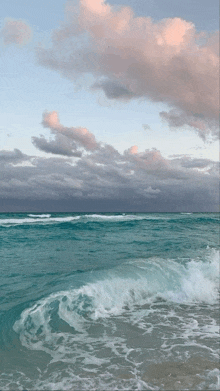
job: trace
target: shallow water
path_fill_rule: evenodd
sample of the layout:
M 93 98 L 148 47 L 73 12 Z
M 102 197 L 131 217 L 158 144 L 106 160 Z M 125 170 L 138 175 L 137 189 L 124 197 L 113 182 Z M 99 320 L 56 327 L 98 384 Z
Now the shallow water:
M 111 214 L 30 214 L 0 214 L 1 262 L 0 285 L 1 292 L 0 299 L 0 357 L 1 363 L 0 390 L 80 390 L 138 390 L 193 390 L 220 389 L 219 376 L 219 214 Z

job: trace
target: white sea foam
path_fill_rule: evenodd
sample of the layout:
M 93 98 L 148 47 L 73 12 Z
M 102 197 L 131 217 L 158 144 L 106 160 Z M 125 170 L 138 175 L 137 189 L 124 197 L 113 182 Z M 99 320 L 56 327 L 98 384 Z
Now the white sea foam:
M 7 225 L 5 226 L 14 225 L 33 224 L 39 224 L 46 223 L 44 224 L 55 223 L 62 223 L 69 222 L 80 219 L 80 216 L 67 216 L 65 217 L 51 217 L 31 218 L 24 218 L 4 219 L 0 219 L 0 225 Z
M 136 373 L 126 373 L 120 377 L 114 377 L 108 370 L 100 376 L 96 376 L 91 372 L 82 372 L 81 374 L 75 375 L 73 367 L 69 367 L 65 370 L 56 369 L 58 370 L 49 373 L 45 376 L 46 371 L 38 376 L 38 379 L 32 379 L 24 373 L 11 371 L 11 373 L 7 375 L 5 374 L 2 382 L 0 377 L 0 386 L 2 391 L 6 391 L 14 389 L 23 391 L 24 389 L 41 390 L 58 390 L 74 391 L 72 390 L 93 391 L 101 390 L 110 391 L 121 391 L 152 390 L 159 391 L 159 387 L 155 386 L 151 386 L 141 379 L 141 377 L 136 375 Z M 12 375 L 14 380 L 12 380 Z
M 205 262 L 198 260 L 193 260 L 187 264 L 181 277 L 181 291 L 169 291 L 166 297 L 174 301 L 181 302 L 201 302 L 208 303 L 212 304 L 217 302 L 219 297 L 219 251 L 213 250 L 207 262 Z
M 50 214 L 38 214 L 40 215 L 36 214 L 28 214 L 29 217 L 35 217 L 44 218 L 48 218 L 52 215 Z
M 26 310 L 27 312 L 31 311 L 32 315 L 38 312 L 39 308 L 45 308 L 53 302 L 58 300 L 59 304 L 59 316 L 73 327 L 81 328 L 81 319 L 84 323 L 84 314 L 91 319 L 105 318 L 114 315 L 119 315 L 124 312 L 125 308 L 132 308 L 137 305 L 141 306 L 145 304 L 153 301 L 158 297 L 177 303 L 205 303 L 214 304 L 218 302 L 219 292 L 219 251 L 213 249 L 207 261 L 193 260 L 184 265 L 172 260 L 153 259 L 136 261 L 132 264 L 124 264 L 122 268 L 116 268 L 110 271 L 106 272 L 106 277 L 95 282 L 84 285 L 78 289 L 72 289 L 53 294 L 37 304 L 31 309 Z M 125 273 L 127 277 L 122 277 Z
M 87 219 L 87 220 L 98 221 L 112 221 L 116 222 L 127 221 L 149 220 L 166 220 L 170 218 L 171 217 L 163 216 L 159 216 L 147 214 L 128 214 L 122 213 L 124 214 L 115 215 L 95 214 L 87 214 L 81 217 L 83 217 Z
M 219 252 L 213 250 L 209 260 L 205 262 L 192 260 L 185 266 L 171 260 L 151 259 L 153 260 L 135 262 L 133 265 L 127 265 L 126 274 L 126 279 L 119 275 L 124 273 L 122 269 L 117 269 L 107 272 L 106 277 L 95 282 L 86 284 L 79 288 L 55 293 L 38 302 L 32 307 L 27 309 L 21 314 L 21 318 L 15 323 L 14 328 L 16 332 L 20 333 L 25 337 L 27 332 L 31 339 L 36 336 L 39 328 L 43 326 L 44 334 L 48 336 L 51 334 L 51 326 L 50 326 L 51 314 L 55 311 L 58 317 L 64 321 L 78 333 L 86 332 L 89 323 L 101 319 L 105 319 L 114 316 L 119 316 L 127 311 L 133 310 L 138 306 L 140 307 L 153 302 L 159 297 L 170 302 L 179 304 L 183 303 L 188 304 L 199 303 L 214 304 L 218 303 L 219 273 L 219 261 L 218 263 Z M 35 343 L 35 347 L 39 345 L 39 340 Z
M 90 214 L 88 215 L 84 215 L 85 218 L 93 220 L 116 221 L 136 220 L 144 219 L 144 217 L 143 216 L 129 215 L 124 215 L 126 214 L 120 215 L 106 215 L 94 214 Z
M 38 378 L 33 380 L 27 375 L 25 373 L 12 370 L 10 374 L 4 374 L 3 379 L 0 378 L 0 384 L 1 390 L 6 391 L 13 389 L 20 390 L 28 389 L 39 390 L 62 390 L 71 391 L 75 390 L 90 391 L 104 390 L 109 391 L 123 391 L 150 390 L 158 391 L 162 389 L 168 389 L 167 386 L 173 390 L 192 390 L 191 386 L 194 382 L 197 390 L 220 390 L 219 370 L 215 369 L 211 371 L 205 371 L 204 376 L 190 375 L 181 376 L 181 370 L 179 370 L 180 375 L 170 376 L 171 374 L 163 378 L 160 372 L 157 384 L 161 382 L 160 386 L 151 383 L 145 374 L 142 376 L 135 371 L 126 373 L 114 378 L 108 370 L 104 373 L 102 375 L 96 376 L 91 372 L 83 372 L 77 376 L 74 372 L 74 367 L 70 366 L 65 370 L 58 369 L 52 372 L 48 371 L 43 373 L 40 372 Z M 164 383 L 166 384 L 166 388 L 160 388 L 163 387 Z
M 79 220 L 83 222 L 94 222 L 98 221 L 109 222 L 137 221 L 146 220 L 168 220 L 172 217 L 163 215 L 158 216 L 153 214 L 127 214 L 123 213 L 118 215 L 96 214 L 88 214 L 75 216 L 51 217 L 51 214 L 28 214 L 28 217 L 20 218 L 16 218 L 0 219 L 0 225 L 5 225 L 9 226 L 14 225 L 44 223 L 68 222 L 76 220 Z M 190 213 L 181 213 L 184 214 L 192 214 Z
M 25 309 L 13 327 L 15 332 L 19 334 L 22 345 L 31 350 L 42 351 L 50 355 L 51 359 L 48 369 L 48 376 L 37 384 L 37 389 L 76 389 L 139 389 L 160 389 L 142 381 L 142 374 L 147 360 L 153 362 L 173 360 L 174 354 L 181 360 L 188 358 L 193 348 L 201 355 L 206 352 L 213 361 L 219 359 L 216 344 L 218 337 L 218 326 L 210 311 L 212 304 L 218 305 L 218 260 L 219 252 L 213 250 L 205 262 L 193 260 L 187 264 L 181 264 L 171 260 L 154 259 L 146 260 L 137 260 L 111 270 L 103 272 L 103 276 L 76 289 L 70 289 L 54 293 L 40 300 L 30 308 Z M 185 315 L 187 310 L 182 308 L 182 304 L 193 310 Z M 204 316 L 204 306 L 207 306 L 207 314 Z M 158 338 L 162 342 L 158 345 Z M 215 378 L 211 381 L 215 384 Z
M 101 215 L 97 214 L 85 215 L 58 217 L 53 217 L 52 218 L 50 214 L 44 214 L 40 215 L 28 214 L 29 217 L 21 218 L 16 218 L 0 219 L 0 225 L 13 225 L 18 224 L 16 225 L 26 224 L 53 223 L 60 222 L 58 223 L 65 222 L 70 222 L 76 220 L 82 219 L 85 221 L 106 221 L 104 222 L 112 221 L 116 221 L 114 222 L 120 221 L 141 220 L 149 218 L 146 216 L 124 215 Z

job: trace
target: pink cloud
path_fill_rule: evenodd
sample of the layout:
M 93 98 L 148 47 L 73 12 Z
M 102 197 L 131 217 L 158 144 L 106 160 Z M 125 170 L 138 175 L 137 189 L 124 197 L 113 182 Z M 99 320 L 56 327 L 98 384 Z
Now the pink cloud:
M 135 145 L 129 148 L 129 153 L 132 154 L 137 154 L 138 152 L 138 147 Z
M 3 37 L 3 41 L 5 45 L 11 44 L 15 44 L 20 45 L 25 44 L 29 42 L 32 36 L 32 31 L 29 25 L 27 24 L 23 21 L 22 20 L 6 19 L 3 27 L 1 31 L 1 36 Z
M 60 72 L 66 77 L 73 80 L 79 75 L 89 73 L 93 75 L 95 80 L 92 88 L 103 90 L 108 98 L 126 100 L 143 97 L 152 101 L 165 103 L 172 109 L 176 109 L 177 116 L 184 117 L 187 125 L 198 132 L 204 139 L 209 133 L 216 137 L 218 125 L 219 96 L 218 92 L 219 72 L 218 37 L 216 33 L 209 36 L 205 33 L 198 34 L 193 24 L 180 18 L 168 18 L 154 23 L 150 17 L 135 17 L 131 8 L 127 7 L 115 8 L 101 0 L 80 0 L 78 8 L 71 6 L 71 2 L 68 2 L 67 13 L 67 22 L 52 35 L 53 47 L 49 49 L 38 49 L 38 56 L 40 63 Z M 193 120 L 194 116 L 203 116 L 202 123 Z
M 80 128 L 72 127 L 65 127 L 61 124 L 60 123 L 58 115 L 59 114 L 55 111 L 51 112 L 44 112 L 43 114 L 43 118 L 42 123 L 44 127 L 47 127 L 51 129 L 51 132 L 57 135 L 59 134 L 66 137 L 68 139 L 87 150 L 94 150 L 99 147 L 99 143 L 97 143 L 97 142 L 94 135 L 85 128 L 79 127 Z
M 43 118 L 42 123 L 44 127 L 48 127 L 57 130 L 59 130 L 62 125 L 60 125 L 58 114 L 56 111 L 51 112 L 47 112 L 47 111 L 43 113 Z

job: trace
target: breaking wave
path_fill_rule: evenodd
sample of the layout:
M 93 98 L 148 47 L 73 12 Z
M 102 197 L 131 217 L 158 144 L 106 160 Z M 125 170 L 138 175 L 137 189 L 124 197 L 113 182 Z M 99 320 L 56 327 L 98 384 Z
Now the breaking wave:
M 178 305 L 183 304 L 217 304 L 219 297 L 219 251 L 213 250 L 207 261 L 192 260 L 184 265 L 171 260 L 154 259 L 148 260 L 139 260 L 122 266 L 127 269 L 116 268 L 105 273 L 105 277 L 94 282 L 88 283 L 77 289 L 71 289 L 55 293 L 39 301 L 30 308 L 25 309 L 22 313 L 20 319 L 16 321 L 13 327 L 15 332 L 19 334 L 23 345 L 34 350 L 43 350 L 55 357 L 61 359 L 71 354 L 72 344 L 70 340 L 75 343 L 88 336 L 88 331 L 94 322 L 104 322 L 112 317 L 137 315 L 136 323 L 140 316 L 139 310 L 150 304 L 155 303 L 159 300 Z
M 151 221 L 171 221 L 178 222 L 183 220 L 189 222 L 193 224 L 196 220 L 203 221 L 206 223 L 210 221 L 216 222 L 220 217 L 216 214 L 210 214 L 207 216 L 203 214 L 182 213 L 172 214 L 144 214 L 146 213 L 128 214 L 124 213 L 122 214 L 95 214 L 65 215 L 61 216 L 56 214 L 53 216 L 50 214 L 29 214 L 23 217 L 4 218 L 0 219 L 0 226 L 23 225 L 21 224 L 27 225 L 36 224 L 69 223 L 78 221 L 83 223 L 94 222 L 100 223 L 101 222 L 119 222 L 117 223 L 123 222 L 148 220 Z
M 36 217 L 43 218 L 47 218 L 51 217 L 51 214 L 39 214 L 41 215 L 35 214 L 28 214 L 29 217 Z
M 26 225 L 33 224 L 40 224 L 45 223 L 43 224 L 56 223 L 64 223 L 69 222 L 80 219 L 80 216 L 57 217 L 43 217 L 42 215 L 38 218 L 24 218 L 4 219 L 0 219 L 0 225 L 7 226 L 15 225 L 19 225 L 28 224 Z

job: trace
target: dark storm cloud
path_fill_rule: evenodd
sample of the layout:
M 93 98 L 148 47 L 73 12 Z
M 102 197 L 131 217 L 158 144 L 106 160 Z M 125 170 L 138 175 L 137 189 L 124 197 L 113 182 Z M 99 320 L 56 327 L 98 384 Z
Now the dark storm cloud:
M 218 164 L 208 159 L 196 159 L 189 156 L 175 155 L 167 159 L 156 149 L 147 149 L 143 152 L 138 153 L 138 148 L 135 144 L 121 154 L 110 144 L 98 142 L 90 131 L 84 128 L 66 127 L 59 122 L 58 112 L 43 112 L 42 126 L 49 128 L 54 139 L 49 141 L 42 137 L 35 137 L 31 140 L 39 149 L 62 156 L 58 157 L 43 157 L 27 156 L 17 149 L 13 151 L 0 151 L 1 178 L 0 187 L 0 194 L 2 210 L 7 207 L 9 201 L 19 209 L 19 204 L 24 208 L 24 201 L 33 208 L 41 202 L 46 205 L 50 200 L 51 204 L 50 211 L 56 206 L 56 210 L 67 210 L 65 205 L 69 205 L 70 210 L 94 210 L 99 211 L 110 210 L 163 211 L 206 211 L 218 210 L 218 181 L 219 175 Z
M 2 211 L 15 205 L 25 208 L 25 200 L 27 201 L 26 207 L 40 210 L 40 205 L 47 205 L 50 201 L 50 210 L 60 210 L 109 211 L 113 210 L 154 211 L 215 211 L 218 207 L 218 164 L 207 159 L 194 159 L 182 156 L 169 159 L 163 157 L 158 150 L 147 150 L 142 153 L 138 153 L 136 148 L 131 148 L 121 154 L 111 146 L 103 144 L 97 149 L 85 154 L 74 163 L 71 158 L 49 158 L 31 157 L 29 164 L 17 164 L 18 160 L 14 159 L 15 155 L 21 158 L 23 154 L 19 151 L 14 152 L 10 159 L 2 159 L 0 192 Z M 2 151 L 0 155 L 4 156 L 6 151 Z

